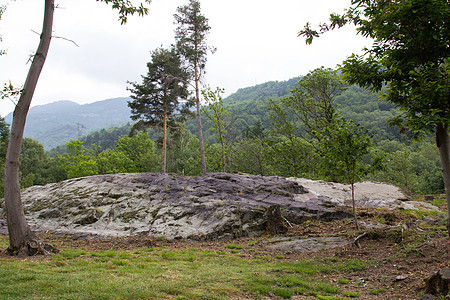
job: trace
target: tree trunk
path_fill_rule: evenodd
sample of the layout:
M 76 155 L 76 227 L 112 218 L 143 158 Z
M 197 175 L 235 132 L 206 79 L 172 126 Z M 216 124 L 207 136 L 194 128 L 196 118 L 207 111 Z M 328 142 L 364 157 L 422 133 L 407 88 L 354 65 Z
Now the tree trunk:
M 436 144 L 439 149 L 440 157 L 442 168 L 444 182 L 447 205 L 448 210 L 450 210 L 450 142 L 448 132 L 448 126 L 438 125 L 436 128 Z M 450 221 L 447 219 L 447 229 L 450 237 Z
M 33 235 L 25 217 L 20 195 L 19 176 L 19 160 L 22 141 L 26 118 L 35 89 L 48 52 L 52 34 L 54 7 L 54 0 L 45 0 L 45 7 L 43 27 L 39 45 L 35 54 L 26 79 L 23 90 L 14 111 L 10 137 L 5 162 L 5 175 L 4 179 L 5 205 L 9 235 L 10 245 L 8 250 L 11 253 L 21 254 L 30 253 L 31 244 L 35 244 Z
M 195 83 L 196 101 L 197 113 L 197 117 L 199 136 L 200 151 L 201 155 L 202 171 L 202 175 L 206 175 L 207 171 L 205 153 L 204 147 L 204 143 L 202 131 L 200 104 L 200 95 L 198 70 L 197 61 L 195 64 Z
M 162 173 L 166 173 L 166 162 L 167 142 L 167 103 L 164 99 L 164 107 L 163 126 L 163 135 L 162 154 Z M 166 91 L 165 92 L 164 98 L 167 98 Z
M 356 229 L 359 230 L 359 227 L 357 219 L 356 209 L 355 198 L 354 187 L 354 183 L 351 183 L 352 200 L 352 203 L 353 215 Z
M 220 142 L 222 151 L 222 167 L 224 174 L 226 171 L 226 165 L 225 146 L 225 135 L 222 131 L 222 126 L 220 116 L 218 118 L 217 124 L 218 122 L 218 130 L 220 138 Z
M 223 140 L 221 141 L 222 153 L 222 167 L 224 174 L 226 171 L 226 161 L 225 150 L 225 146 Z

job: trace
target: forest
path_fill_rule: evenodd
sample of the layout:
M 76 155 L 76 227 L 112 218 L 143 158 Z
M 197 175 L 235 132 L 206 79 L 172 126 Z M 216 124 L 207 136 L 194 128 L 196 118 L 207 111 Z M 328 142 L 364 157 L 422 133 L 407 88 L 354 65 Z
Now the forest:
M 206 116 L 207 111 L 212 104 L 204 105 L 202 115 L 204 130 L 206 161 L 209 172 L 235 172 L 268 176 L 298 177 L 342 181 L 325 170 L 314 138 L 307 133 L 301 121 L 288 112 L 287 119 L 295 128 L 293 135 L 286 134 L 279 118 L 274 116 L 274 105 L 279 105 L 292 96 L 305 76 L 278 82 L 270 82 L 242 89 L 220 101 L 226 114 L 224 133 L 225 165 L 222 159 L 222 147 L 215 130 L 214 122 Z M 131 135 L 132 123 L 122 127 L 115 127 L 94 132 L 78 140 L 74 140 L 46 152 L 41 144 L 33 139 L 25 138 L 22 146 L 20 162 L 20 183 L 22 188 L 56 182 L 71 178 L 101 174 L 132 172 L 161 172 L 162 134 L 160 129 L 150 128 Z M 345 86 L 343 91 L 334 97 L 332 104 L 343 118 L 358 124 L 365 130 L 372 141 L 374 152 L 385 159 L 377 169 L 362 176 L 359 180 L 370 180 L 390 183 L 400 187 L 409 195 L 426 194 L 442 194 L 444 189 L 438 151 L 432 138 L 426 136 L 419 140 L 401 133 L 397 126 L 389 126 L 388 121 L 397 115 L 399 110 L 379 97 L 379 93 L 372 93 L 355 85 Z M 178 122 L 174 129 L 169 129 L 167 143 L 167 172 L 191 176 L 202 175 L 198 136 L 194 119 L 191 117 Z M 3 161 L 9 136 L 9 126 L 2 119 L 0 153 Z M 336 71 L 326 69 L 327 73 L 335 75 Z M 325 71 L 321 67 L 315 71 Z

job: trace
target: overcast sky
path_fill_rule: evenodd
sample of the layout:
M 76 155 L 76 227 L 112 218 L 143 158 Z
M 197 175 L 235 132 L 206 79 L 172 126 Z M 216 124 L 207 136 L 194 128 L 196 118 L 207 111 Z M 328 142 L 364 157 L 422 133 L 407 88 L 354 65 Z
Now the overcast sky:
M 208 43 L 217 48 L 217 53 L 209 55 L 205 83 L 213 87 L 219 86 L 225 89 L 227 96 L 241 88 L 273 80 L 282 81 L 301 75 L 321 66 L 333 68 L 353 52 L 358 52 L 370 42 L 356 35 L 354 28 L 347 28 L 328 33 L 308 46 L 297 34 L 307 21 L 315 24 L 327 20 L 330 13 L 339 12 L 350 5 L 351 0 L 229 0 L 225 1 L 211 0 L 202 0 L 202 13 L 208 18 L 211 28 Z M 178 6 L 186 4 L 188 0 L 153 0 L 150 6 L 150 14 L 142 18 L 137 16 L 131 17 L 126 25 L 120 25 L 117 14 L 109 5 L 91 0 L 56 0 L 58 8 L 55 12 L 54 29 L 54 38 L 31 105 L 38 105 L 63 100 L 70 100 L 82 104 L 116 97 L 129 96 L 127 81 L 140 81 L 140 76 L 146 74 L 146 64 L 150 58 L 150 51 L 160 46 L 168 46 L 174 42 L 174 31 L 173 16 Z M 0 57 L 0 84 L 11 81 L 14 86 L 22 86 L 29 68 L 28 59 L 37 47 L 42 24 L 44 0 L 0 0 L 0 4 L 8 2 L 8 8 L 0 23 L 0 33 L 3 39 L 0 49 L 7 49 L 7 55 Z M 13 104 L 6 100 L 0 100 L 0 115 L 4 116 L 13 110 Z M 66 39 L 76 42 L 77 46 Z

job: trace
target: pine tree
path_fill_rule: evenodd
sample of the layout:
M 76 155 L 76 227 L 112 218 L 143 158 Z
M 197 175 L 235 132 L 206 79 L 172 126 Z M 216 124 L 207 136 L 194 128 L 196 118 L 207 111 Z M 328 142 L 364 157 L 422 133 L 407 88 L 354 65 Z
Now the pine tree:
M 138 121 L 134 127 L 142 129 L 150 127 L 161 128 L 163 132 L 162 159 L 162 172 L 166 173 L 167 127 L 174 127 L 176 119 L 181 118 L 189 113 L 189 107 L 193 106 L 193 102 L 188 99 L 189 95 L 186 82 L 187 74 L 181 66 L 181 60 L 174 49 L 169 50 L 160 48 L 153 51 L 151 55 L 151 62 L 147 63 L 148 68 L 148 72 L 146 76 L 142 76 L 143 82 L 139 84 L 135 82 L 131 83 L 133 87 L 129 89 L 132 93 L 132 100 L 128 102 L 132 115 L 132 120 Z
M 200 13 L 200 2 L 196 0 L 190 0 L 187 5 L 178 7 L 177 12 L 174 16 L 178 26 L 175 31 L 176 37 L 176 45 L 177 49 L 184 59 L 184 63 L 186 66 L 194 84 L 197 113 L 197 119 L 199 135 L 201 159 L 202 163 L 202 172 L 204 176 L 207 172 L 201 119 L 200 98 L 200 81 L 204 74 L 207 58 L 207 54 L 210 49 L 206 43 L 206 39 L 210 29 L 207 18 Z

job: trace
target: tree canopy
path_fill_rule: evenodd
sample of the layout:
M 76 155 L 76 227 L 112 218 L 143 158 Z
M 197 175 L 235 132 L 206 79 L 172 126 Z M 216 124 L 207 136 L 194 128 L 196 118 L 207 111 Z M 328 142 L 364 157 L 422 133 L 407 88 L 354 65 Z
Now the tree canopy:
M 143 78 L 142 84 L 132 83 L 133 88 L 128 89 L 132 92 L 131 96 L 133 100 L 128 102 L 132 114 L 131 116 L 132 120 L 138 120 L 134 127 L 140 129 L 148 127 L 158 127 L 162 129 L 163 135 L 162 172 L 166 173 L 166 160 L 167 126 L 174 128 L 176 120 L 183 119 L 186 115 L 190 113 L 189 109 L 194 103 L 189 99 L 189 94 L 186 81 L 188 75 L 184 68 L 182 68 L 180 58 L 174 49 L 169 50 L 161 48 L 152 52 L 152 60 L 147 64 L 148 68 L 148 73 Z
M 378 92 L 386 85 L 387 89 L 383 97 L 400 108 L 403 113 L 390 122 L 418 134 L 434 132 L 441 159 L 448 206 L 450 206 L 450 142 L 448 131 L 450 120 L 450 25 L 450 4 L 448 0 L 410 0 L 406 1 L 390 0 L 353 0 L 351 6 L 342 14 L 331 14 L 329 23 L 321 24 L 319 30 L 312 29 L 308 23 L 299 34 L 305 37 L 307 43 L 311 43 L 314 38 L 332 29 L 341 27 L 349 23 L 355 24 L 359 34 L 374 40 L 373 46 L 365 51 L 363 55 L 353 55 L 343 62 L 342 72 L 347 81 Z M 450 235 L 450 222 L 447 223 L 448 230 Z
M 366 50 L 363 55 L 353 55 L 344 62 L 342 70 L 345 78 L 352 84 L 356 84 L 374 91 L 380 91 L 385 84 L 388 88 L 384 95 L 387 100 L 399 106 L 403 112 L 402 117 L 394 120 L 396 124 L 403 124 L 416 131 L 434 131 L 436 125 L 448 126 L 450 119 L 450 83 L 449 79 L 450 35 L 450 3 L 446 0 L 422 0 L 400 1 L 368 0 L 354 0 L 351 7 L 346 10 L 342 15 L 334 14 L 330 15 L 330 23 L 320 25 L 320 31 L 312 29 L 308 23 L 299 34 L 305 36 L 307 43 L 311 43 L 314 38 L 332 29 L 351 23 L 357 25 L 357 32 L 366 37 L 374 39 L 373 47 Z

